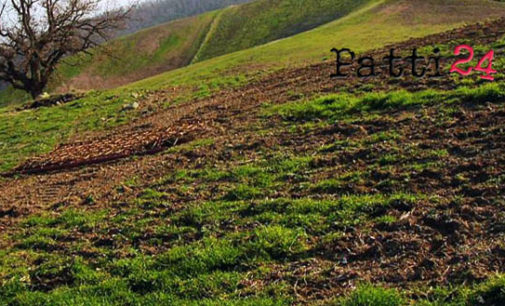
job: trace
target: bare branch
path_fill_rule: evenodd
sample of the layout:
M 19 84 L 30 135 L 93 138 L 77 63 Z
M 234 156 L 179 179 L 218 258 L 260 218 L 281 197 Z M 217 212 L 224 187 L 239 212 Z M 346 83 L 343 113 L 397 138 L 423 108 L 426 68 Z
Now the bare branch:
M 0 80 L 8 82 L 16 88 L 21 88 L 29 92 L 35 97 L 41 93 L 58 64 L 67 56 L 98 46 L 108 39 L 114 30 L 120 29 L 133 7 L 109 11 L 96 15 L 97 7 L 103 0 L 10 0 L 10 5 L 5 1 L 0 7 L 0 61 Z M 2 21 L 4 13 L 10 7 L 16 16 L 17 24 L 9 25 Z

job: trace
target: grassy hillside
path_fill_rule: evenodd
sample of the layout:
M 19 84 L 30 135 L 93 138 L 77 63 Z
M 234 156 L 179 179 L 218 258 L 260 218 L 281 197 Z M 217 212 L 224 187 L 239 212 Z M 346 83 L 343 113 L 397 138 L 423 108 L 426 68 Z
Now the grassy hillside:
M 360 52 L 504 14 L 505 7 L 497 2 L 449 0 L 376 1 L 335 22 L 283 40 L 212 59 L 116 89 L 89 92 L 82 98 L 62 105 L 19 111 L 12 106 L 0 107 L 0 171 L 9 170 L 28 157 L 36 165 L 60 165 L 38 174 L 17 173 L 12 177 L 0 177 L 0 305 L 342 305 L 346 306 L 467 305 L 505 305 L 505 81 L 505 20 L 437 36 L 444 59 L 442 65 L 448 67 L 453 48 L 462 43 L 472 43 L 478 57 L 492 48 L 495 52 L 496 82 L 483 81 L 476 72 L 471 77 L 448 76 L 436 80 L 412 79 L 330 80 L 331 62 L 321 63 L 332 47 L 349 47 Z M 112 155 L 136 147 L 141 136 L 141 151 L 132 150 L 127 158 L 66 166 L 97 153 Z M 158 129 L 201 125 L 165 139 L 157 136 Z M 419 47 L 423 52 L 433 47 L 433 41 L 420 39 L 399 45 L 406 48 Z M 139 109 L 122 107 L 138 101 Z M 163 151 L 154 150 L 162 142 Z
M 317 1 L 285 0 L 279 1 L 260 0 L 239 6 L 233 6 L 223 10 L 212 34 L 202 47 L 195 61 L 200 61 L 221 55 L 263 44 L 281 38 L 287 37 L 313 28 L 320 25 L 337 19 L 345 15 L 369 1 L 370 0 L 343 0 L 333 1 L 329 0 Z
M 144 30 L 108 43 L 102 48 L 94 51 L 94 55 L 90 56 L 84 54 L 68 59 L 69 65 L 61 65 L 58 72 L 58 76 L 54 83 L 67 88 L 89 89 L 100 88 L 109 88 L 154 75 L 161 72 L 181 67 L 189 64 L 198 49 L 216 14 L 215 11 L 193 17 L 174 21 L 167 24 Z
M 283 39 L 245 50 L 222 56 L 169 72 L 131 84 L 131 88 L 157 88 L 176 85 L 195 85 L 204 80 L 214 88 L 223 84 L 234 83 L 235 78 L 244 79 L 284 67 L 290 67 L 319 62 L 334 58 L 329 49 L 336 47 L 346 47 L 361 52 L 410 38 L 421 37 L 467 24 L 484 21 L 489 18 L 499 18 L 505 14 L 505 4 L 488 0 L 449 0 L 445 1 L 435 0 L 375 0 L 346 16 L 312 30 Z
M 348 47 L 358 51 L 363 51 L 403 40 L 409 37 L 418 37 L 452 28 L 467 23 L 475 22 L 505 14 L 505 5 L 494 1 L 480 0 L 472 1 L 400 0 L 398 1 L 375 1 L 363 8 L 341 19 L 306 32 L 273 43 L 229 54 L 165 73 L 113 90 L 102 92 L 92 92 L 79 101 L 53 109 L 46 108 L 33 111 L 13 112 L 11 108 L 0 108 L 0 170 L 6 170 L 13 167 L 28 156 L 48 151 L 56 145 L 79 131 L 108 129 L 113 126 L 124 123 L 132 118 L 140 116 L 141 112 L 121 112 L 122 105 L 135 101 L 139 101 L 139 97 L 149 96 L 146 92 L 166 89 L 177 89 L 167 97 L 151 102 L 150 108 L 165 107 L 176 102 L 183 103 L 197 97 L 205 97 L 220 89 L 239 86 L 246 83 L 252 78 L 256 78 L 280 68 L 318 62 L 333 55 L 328 51 L 333 47 Z M 206 18 L 210 21 L 210 13 Z
M 145 78 L 163 72 L 184 66 L 190 63 L 201 44 L 217 12 L 214 11 L 197 16 L 178 20 L 138 32 L 112 41 L 97 49 L 91 50 L 89 54 L 81 54 L 68 58 L 60 65 L 48 87 L 48 91 L 55 91 L 68 92 L 74 90 L 83 90 L 112 88 Z M 23 92 L 10 88 L 0 91 L 0 106 L 25 101 L 30 97 Z
M 62 65 L 51 87 L 59 90 L 112 88 L 167 71 L 173 71 L 156 78 L 156 83 L 167 81 L 178 83 L 198 83 L 197 79 L 212 77 L 218 83 L 228 83 L 223 77 L 223 71 L 232 70 L 234 74 L 249 75 L 266 69 L 320 61 L 331 56 L 329 49 L 335 46 L 345 46 L 361 51 L 397 41 L 410 37 L 418 37 L 467 23 L 476 22 L 503 15 L 504 4 L 488 0 L 442 1 L 436 0 L 418 1 L 375 0 L 367 1 L 322 1 L 318 0 L 304 1 L 293 0 L 277 1 L 258 1 L 168 23 L 122 38 L 107 45 L 104 52 L 98 52 L 93 56 L 81 55 L 68 60 L 72 65 Z M 332 20 L 334 21 L 309 31 L 264 45 L 201 62 L 204 59 L 253 46 L 306 30 Z M 0 95 L 0 101 L 18 101 L 27 97 L 16 91 L 2 91 Z M 200 62 L 187 68 L 177 70 L 191 62 Z M 338 19 L 348 13 L 342 20 Z
M 94 56 L 81 55 L 68 60 L 73 65 L 61 65 L 58 78 L 53 83 L 58 86 L 61 92 L 72 88 L 83 89 L 110 88 L 188 65 L 189 63 L 258 45 L 279 38 L 295 34 L 341 17 L 366 1 L 353 1 L 343 0 L 322 2 L 318 0 L 301 1 L 283 0 L 281 1 L 256 1 L 248 4 L 232 6 L 226 9 L 211 12 L 195 17 L 179 20 L 141 31 L 114 41 L 106 45 L 102 51 L 96 51 Z M 241 25 L 240 20 L 247 22 Z
M 193 142 L 173 147 L 154 156 L 136 157 L 118 163 L 15 179 L 0 186 L 0 200 L 8 190 L 15 202 L 16 190 L 32 190 L 38 205 L 16 206 L 17 202 L 0 205 L 0 226 L 6 223 L 0 244 L 0 297 L 6 304 L 21 305 L 288 305 L 294 304 L 363 306 L 450 305 L 503 305 L 505 285 L 505 273 L 503 196 L 505 140 L 503 136 L 505 89 L 503 80 L 496 83 L 447 91 L 433 89 L 412 93 L 402 90 L 354 95 L 342 93 L 304 99 L 273 106 L 266 105 L 243 111 L 245 106 L 232 99 L 215 106 L 221 120 L 207 133 L 200 134 Z M 57 195 L 42 203 L 39 192 L 46 188 Z M 191 113 L 190 119 L 203 119 L 213 109 Z M 503 38 L 490 45 L 477 46 L 481 49 L 504 46 Z M 73 197 L 65 198 L 58 192 L 66 188 Z M 505 66 L 502 60 L 495 68 L 503 72 Z
M 306 1 L 293 0 L 271 1 L 260 0 L 207 13 L 194 17 L 182 19 L 144 30 L 108 43 L 103 48 L 93 51 L 94 55 L 81 55 L 72 57 L 66 61 L 71 65 L 60 65 L 58 72 L 50 86 L 50 90 L 69 91 L 74 89 L 85 90 L 102 88 L 112 88 L 184 66 L 213 57 L 259 45 L 273 40 L 299 33 L 336 19 L 345 15 L 369 0 L 351 1 L 347 0 L 329 1 L 312 0 Z M 9 90 L 0 92 L 0 101 L 19 101 L 27 97 L 18 91 Z

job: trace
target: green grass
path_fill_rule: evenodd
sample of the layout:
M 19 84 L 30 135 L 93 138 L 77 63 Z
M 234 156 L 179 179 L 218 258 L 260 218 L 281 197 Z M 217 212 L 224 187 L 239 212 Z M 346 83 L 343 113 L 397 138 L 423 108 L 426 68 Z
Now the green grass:
M 270 160 L 261 160 L 248 165 L 233 166 L 226 169 L 216 166 L 175 172 L 140 192 L 137 198 L 117 206 L 95 210 L 82 207 L 32 215 L 24 219 L 17 229 L 3 236 L 4 243 L 12 243 L 11 247 L 0 251 L 0 298 L 5 304 L 22 305 L 95 305 L 121 305 L 127 304 L 142 305 L 167 304 L 182 305 L 285 305 L 294 302 L 290 275 L 271 282 L 260 282 L 274 276 L 285 267 L 312 258 L 328 245 L 338 241 L 349 227 L 358 226 L 366 228 L 375 224 L 394 224 L 398 221 L 387 213 L 389 206 L 401 204 L 412 208 L 422 201 L 440 201 L 435 197 L 397 192 L 388 194 L 341 195 L 338 191 L 322 188 L 330 194 L 322 198 L 319 188 L 329 183 L 316 183 L 317 188 L 307 185 L 318 166 L 311 157 L 279 156 Z M 474 304 L 483 300 L 492 305 L 500 305 L 504 300 L 505 285 L 503 276 L 497 276 L 484 283 L 452 289 L 442 287 L 429 289 L 418 302 L 422 305 L 446 305 L 448 300 L 454 305 Z M 377 284 L 363 284 L 347 295 L 326 302 L 333 305 L 384 306 L 408 305 L 411 301 L 406 292 L 384 288 Z M 207 201 L 186 201 L 182 209 L 172 209 L 171 195 L 183 192 L 188 185 L 201 187 L 203 191 L 213 184 L 224 187 L 222 191 Z M 239 189 L 241 185 L 256 189 L 255 197 L 239 198 L 222 198 L 228 188 Z M 281 192 L 287 188 L 306 189 L 310 194 L 295 199 L 287 197 L 269 198 L 270 192 Z M 309 282 L 324 282 L 333 265 L 323 268 L 323 273 L 309 274 L 305 276 Z M 296 183 L 285 185 L 285 177 L 298 178 Z M 257 282 L 258 287 L 244 286 L 244 281 Z M 366 173 L 355 173 L 348 177 L 363 177 Z M 376 138 L 377 143 L 383 141 L 382 136 Z
M 18 105 L 22 102 L 23 102 L 27 101 L 31 99 L 31 96 L 27 93 L 23 91 L 17 90 L 11 87 L 7 87 L 6 89 L 0 91 L 0 108 L 14 105 Z
M 425 197 L 407 194 L 346 196 L 318 200 L 307 197 L 296 199 L 286 198 L 268 199 L 269 193 L 286 188 L 286 177 L 307 181 L 306 175 L 314 166 L 312 157 L 280 155 L 270 159 L 224 169 L 212 167 L 175 172 L 142 191 L 136 199 L 122 205 L 119 210 L 113 207 L 103 210 L 87 210 L 83 207 L 55 212 L 31 215 L 22 222 L 19 229 L 6 237 L 4 241 L 13 243 L 11 249 L 0 252 L 0 299 L 6 303 L 25 305 L 33 303 L 58 305 L 66 303 L 116 305 L 123 303 L 150 305 L 157 303 L 208 305 L 219 304 L 284 305 L 292 302 L 287 280 L 263 284 L 258 290 L 249 289 L 241 283 L 248 278 L 254 281 L 268 277 L 275 270 L 275 266 L 305 259 L 346 226 L 376 219 L 378 207 L 399 201 L 413 205 Z M 182 210 L 171 210 L 171 194 L 184 194 L 188 185 L 199 187 L 190 193 L 197 193 L 215 183 L 223 187 L 223 191 L 208 201 L 193 201 L 186 203 Z M 237 197 L 226 197 L 228 190 L 248 190 Z M 145 249 L 159 248 L 155 254 L 146 253 Z M 250 196 L 250 189 L 255 189 L 254 196 Z
M 356 114 L 370 112 L 380 110 L 395 110 L 424 105 L 445 104 L 499 102 L 505 100 L 505 85 L 502 83 L 490 83 L 473 88 L 461 87 L 451 91 L 427 90 L 416 92 L 399 91 L 387 92 L 369 93 L 359 96 L 344 94 L 333 94 L 314 99 L 280 105 L 271 107 L 265 111 L 267 116 L 278 115 L 284 119 L 290 121 L 308 121 L 321 119 L 325 119 L 333 121 L 347 118 Z M 384 137 L 395 137 L 382 135 L 383 136 L 376 136 L 379 140 Z
M 434 0 L 426 2 L 374 1 L 362 8 L 340 19 L 317 28 L 273 43 L 237 52 L 205 61 L 150 78 L 116 89 L 103 92 L 90 92 L 77 102 L 67 105 L 44 109 L 13 112 L 13 105 L 0 107 L 0 171 L 10 169 L 28 157 L 48 152 L 58 144 L 66 141 L 70 135 L 87 130 L 101 130 L 125 123 L 140 114 L 136 112 L 120 112 L 121 107 L 149 91 L 174 87 L 183 89 L 172 101 L 162 105 L 163 108 L 170 103 L 183 103 L 194 98 L 205 97 L 221 89 L 240 86 L 251 80 L 283 67 L 319 61 L 323 58 L 330 56 L 329 48 L 346 46 L 358 51 L 363 51 L 410 37 L 417 37 L 451 28 L 473 20 L 476 16 L 464 13 L 476 4 L 462 3 L 453 5 L 454 9 L 448 14 L 429 14 L 425 12 L 441 12 L 443 3 Z M 191 46 L 195 37 L 182 43 L 181 37 L 164 40 L 160 37 L 161 44 L 147 57 L 131 52 L 126 55 L 133 66 L 140 65 L 153 58 L 153 63 L 159 63 L 165 53 L 160 51 L 171 49 L 170 54 L 179 52 L 178 46 Z M 97 61 L 96 65 L 102 73 L 114 73 L 118 68 L 124 71 L 136 71 L 119 62 L 109 61 Z M 370 98 L 372 103 L 389 104 L 399 103 L 399 99 L 409 95 L 400 92 L 396 98 L 391 94 L 386 100 L 380 96 Z M 490 18 L 501 11 L 503 4 L 498 3 L 486 4 L 480 12 Z M 148 35 L 144 39 L 140 33 L 114 43 L 124 49 L 135 41 L 154 39 Z M 406 11 L 418 14 L 428 19 L 405 20 L 405 16 L 399 13 L 399 7 L 406 7 Z M 199 21 L 199 28 L 207 27 L 216 12 L 212 12 L 195 18 Z M 187 20 L 175 21 L 173 32 L 181 28 L 196 34 L 195 27 L 187 25 Z M 9 104 L 17 93 L 7 91 L 2 93 L 2 105 Z M 77 75 L 80 71 L 78 67 L 69 67 L 65 74 L 70 75 Z M 332 102 L 332 108 L 341 109 L 346 107 Z M 348 101 L 358 101 L 349 96 Z
M 128 122 L 134 116 L 134 112 L 121 111 L 123 105 L 133 100 L 131 95 L 125 93 L 121 96 L 108 93 L 94 92 L 87 94 L 85 98 L 58 107 L 42 108 L 17 112 L 12 107 L 0 108 L 0 171 L 8 170 L 29 156 L 38 155 L 50 151 L 58 144 L 66 141 L 66 139 L 75 133 L 82 133 L 87 131 L 100 130 Z
M 278 199 L 274 201 L 264 200 L 251 204 L 241 201 L 215 201 L 207 203 L 191 203 L 187 209 L 170 215 L 170 226 L 149 217 L 152 212 L 164 210 L 158 205 L 140 210 L 130 209 L 113 215 L 110 211 L 87 212 L 83 211 L 69 211 L 53 216 L 47 215 L 33 216 L 25 222 L 24 231 L 14 237 L 18 241 L 10 251 L 0 254 L 0 296 L 4 302 L 25 305 L 29 303 L 44 304 L 61 304 L 70 301 L 78 303 L 98 303 L 114 305 L 127 301 L 149 305 L 155 302 L 193 303 L 204 298 L 204 303 L 237 303 L 239 299 L 239 291 L 249 297 L 239 303 L 284 304 L 291 300 L 285 281 L 265 285 L 260 291 L 242 292 L 241 281 L 249 277 L 262 278 L 271 272 L 270 265 L 280 264 L 306 257 L 309 251 L 318 245 L 309 242 L 309 236 L 332 234 L 332 229 L 320 226 L 341 222 L 331 216 L 339 211 L 336 207 L 343 205 L 346 209 L 363 211 L 364 206 L 370 207 L 370 197 L 357 198 L 342 198 L 340 202 L 326 201 Z M 170 248 L 154 256 L 141 253 L 140 245 L 160 246 L 170 243 Z M 163 201 L 164 194 L 150 190 L 140 197 L 152 201 Z M 222 229 L 221 222 L 236 224 L 239 230 L 229 231 Z M 104 243 L 96 238 L 85 239 L 86 235 L 98 236 L 111 243 Z M 264 225 L 249 227 L 255 219 Z M 109 235 L 116 227 L 121 229 L 117 234 Z M 375 199 L 380 202 L 399 198 L 395 196 L 390 199 Z M 88 254 L 69 257 L 69 253 Z M 148 239 L 145 235 L 146 231 L 153 233 Z M 70 240 L 76 233 L 80 238 Z

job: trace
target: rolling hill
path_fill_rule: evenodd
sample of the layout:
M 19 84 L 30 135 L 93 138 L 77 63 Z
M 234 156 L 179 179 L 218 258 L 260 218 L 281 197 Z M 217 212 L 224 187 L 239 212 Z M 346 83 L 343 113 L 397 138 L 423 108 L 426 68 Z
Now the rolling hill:
M 109 128 L 113 125 L 123 123 L 138 113 L 126 114 L 119 112 L 124 104 L 136 100 L 138 96 L 147 96 L 147 92 L 171 90 L 163 99 L 156 99 L 155 108 L 168 106 L 174 103 L 182 103 L 197 97 L 205 97 L 222 89 L 239 86 L 283 68 L 296 67 L 327 60 L 333 56 L 329 51 L 332 47 L 347 47 L 361 52 L 404 40 L 410 37 L 420 37 L 505 14 L 505 3 L 485 0 L 449 0 L 445 1 L 433 0 L 376 0 L 340 19 L 288 38 L 211 59 L 167 72 L 110 91 L 100 92 L 92 92 L 84 98 L 82 105 L 78 107 L 61 109 L 67 119 L 60 121 L 50 119 L 58 116 L 50 109 L 40 109 L 40 113 L 26 112 L 12 114 L 8 108 L 1 109 L 0 129 L 5 132 L 0 136 L 1 148 L 0 169 L 12 167 L 27 156 L 50 150 L 53 146 L 80 130 Z M 217 12 L 212 12 L 195 18 L 202 21 L 201 26 L 208 25 Z M 49 125 L 41 131 L 33 117 L 46 121 Z M 132 53 L 124 55 L 135 63 L 141 56 Z M 17 123 L 26 125 L 24 132 L 16 128 Z M 45 135 L 34 142 L 30 135 L 41 135 Z M 188 24 L 189 18 L 178 22 L 183 26 Z M 14 152 L 9 148 L 19 148 L 25 153 Z M 152 108 L 152 102 L 148 101 L 142 106 Z M 95 76 L 86 79 L 98 79 L 100 84 L 105 81 Z M 12 98 L 4 96 L 1 99 L 4 103 Z M 65 71 L 70 75 L 78 75 L 78 72 Z M 102 114 L 89 117 L 96 110 Z M 128 69 L 127 66 L 117 65 L 118 69 Z M 115 76 L 109 76 L 109 81 L 115 80 Z M 107 73 L 115 69 L 111 68 L 102 72 Z
M 369 0 L 309 1 L 292 0 L 282 1 L 259 0 L 239 6 L 232 6 L 220 12 L 220 16 L 208 38 L 200 48 L 199 52 L 195 57 L 194 62 L 203 60 L 256 46 L 282 38 L 288 37 L 311 29 L 325 23 L 336 20 L 370 1 Z
M 123 37 L 108 43 L 98 50 L 92 50 L 93 55 L 81 54 L 68 59 L 69 65 L 60 65 L 57 78 L 52 86 L 62 86 L 75 87 L 81 89 L 104 88 L 112 88 L 121 85 L 166 71 L 182 67 L 189 64 L 193 58 L 218 12 L 214 11 L 205 14 L 178 20 L 140 31 L 134 34 Z
M 332 68 L 322 64 L 302 69 L 284 71 L 253 84 L 180 105 L 87 140 L 64 144 L 49 154 L 31 159 L 26 169 L 53 169 L 39 173 L 26 173 L 0 181 L 0 227 L 4 236 L 0 243 L 0 297 L 9 304 L 76 305 L 170 304 L 175 305 L 284 305 L 297 303 L 321 305 L 478 305 L 482 300 L 492 305 L 503 305 L 504 274 L 503 215 L 504 145 L 503 128 L 505 90 L 503 74 L 496 83 L 479 84 L 478 78 L 467 79 L 463 87 L 455 80 L 439 79 L 430 90 L 411 92 L 417 81 L 388 84 L 382 79 L 374 80 L 354 93 L 324 94 L 331 82 L 321 88 L 316 77 Z M 498 57 L 504 56 L 503 19 L 486 27 L 473 26 L 457 31 L 401 43 L 395 47 L 430 46 L 434 39 L 447 51 L 463 40 L 471 40 L 476 48 L 496 48 Z M 136 149 L 153 150 L 159 144 L 165 149 L 97 164 L 97 153 L 111 156 L 140 140 Z M 297 100 L 290 94 L 293 89 L 303 90 L 307 97 Z M 96 162 L 72 168 L 82 157 Z M 272 99 L 276 105 L 263 105 L 263 98 Z M 307 78 L 300 81 L 295 72 L 304 72 Z M 165 133 L 164 143 L 152 134 Z M 505 64 L 502 60 L 495 68 L 503 72 Z M 89 114 L 98 115 L 102 110 L 96 109 Z M 315 92 L 322 97 L 309 96 Z
M 348 47 L 359 53 L 413 37 L 420 37 L 460 26 L 503 16 L 505 9 L 505 3 L 486 0 L 445 1 L 433 0 L 392 1 L 376 0 L 369 3 L 342 18 L 305 32 L 283 39 L 241 51 L 221 56 L 168 72 L 131 84 L 130 88 L 146 88 L 153 89 L 168 86 L 197 86 L 205 91 L 209 88 L 218 88 L 257 76 L 267 74 L 274 70 L 321 62 L 334 57 L 330 50 L 334 47 Z
M 61 66 L 60 71 L 60 78 L 54 81 L 53 87 L 64 84 L 62 90 L 73 88 L 82 89 L 111 88 L 163 72 L 182 67 L 194 62 L 259 45 L 273 40 L 299 33 L 343 16 L 367 1 L 350 1 L 346 0 L 332 1 L 311 0 L 307 1 L 291 0 L 272 1 L 260 0 L 215 11 L 150 28 L 114 41 L 104 46 L 105 53 L 99 51 L 93 56 L 83 55 L 69 60 L 72 66 Z M 238 25 L 239 20 L 249 20 L 248 24 Z M 301 9 L 302 6 L 311 10 Z
M 243 73 L 251 74 L 255 71 L 316 62 L 329 58 L 329 46 L 346 46 L 361 51 L 404 39 L 410 36 L 416 37 L 441 31 L 467 23 L 476 22 L 499 16 L 503 10 L 503 3 L 488 0 L 442 1 L 435 0 L 421 1 L 392 1 L 388 0 L 352 1 L 342 0 L 336 1 L 303 1 L 304 10 L 300 9 L 301 1 L 295 0 L 271 1 L 262 0 L 238 5 L 161 25 L 110 42 L 92 56 L 80 55 L 66 60 L 72 65 L 61 65 L 50 87 L 52 91 L 64 92 L 74 90 L 82 90 L 112 88 L 169 71 L 158 79 L 175 80 L 189 73 L 193 81 L 208 74 L 208 67 L 216 71 L 229 70 L 237 72 L 240 79 Z M 5 103 L 27 99 L 20 91 L 3 90 L 0 99 Z M 196 64 L 186 69 L 177 70 L 191 63 Z M 247 20 L 238 27 L 239 20 Z M 255 68 L 250 69 L 251 61 Z
M 18 109 L 13 105 L 0 107 L 0 305 L 341 305 L 347 306 L 466 305 L 505 305 L 505 122 L 505 6 L 501 2 L 482 0 L 380 0 L 368 2 L 339 19 L 290 37 L 209 59 L 114 89 L 92 90 L 71 101 L 47 107 Z M 359 53 L 381 56 L 393 48 L 407 51 L 416 46 L 423 53 L 436 45 L 441 51 L 442 78 L 390 77 L 330 79 L 333 66 L 331 47 L 348 47 Z M 495 50 L 494 83 L 481 79 L 478 71 L 466 77 L 448 73 L 455 45 L 471 44 L 477 53 L 472 65 L 488 50 Z M 227 10 L 197 17 L 206 35 L 189 26 L 199 43 L 186 48 L 202 55 Z M 134 71 L 119 65 L 101 72 L 124 69 L 124 75 Z M 166 49 L 185 41 L 167 41 Z M 129 61 L 138 60 L 128 53 Z

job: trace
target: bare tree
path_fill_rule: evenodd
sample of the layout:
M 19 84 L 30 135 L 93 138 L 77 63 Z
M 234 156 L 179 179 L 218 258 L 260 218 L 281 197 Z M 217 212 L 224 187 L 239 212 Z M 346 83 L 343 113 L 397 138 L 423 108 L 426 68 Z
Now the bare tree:
M 0 80 L 11 84 L 14 88 L 27 91 L 34 98 L 40 95 L 48 83 L 58 64 L 65 56 L 72 55 L 98 45 L 109 38 L 113 30 L 119 29 L 130 12 L 130 8 L 110 10 L 96 15 L 103 0 L 9 0 L 1 2 L 0 7 Z M 8 23 L 6 14 L 8 9 L 14 17 L 13 22 Z

